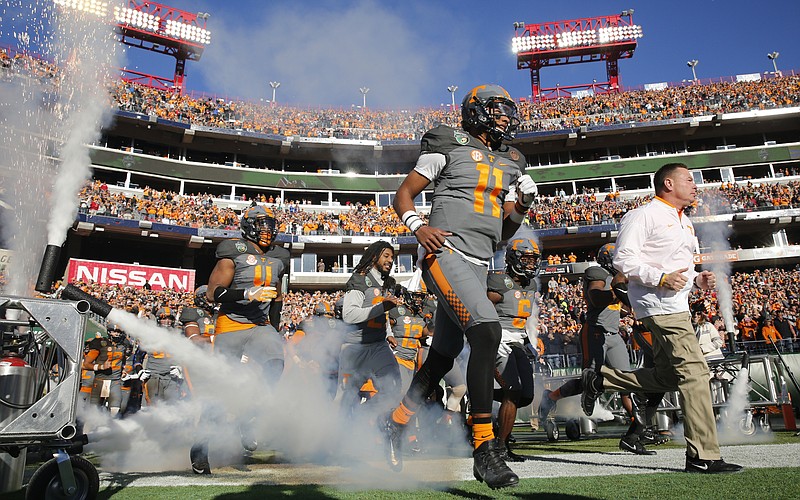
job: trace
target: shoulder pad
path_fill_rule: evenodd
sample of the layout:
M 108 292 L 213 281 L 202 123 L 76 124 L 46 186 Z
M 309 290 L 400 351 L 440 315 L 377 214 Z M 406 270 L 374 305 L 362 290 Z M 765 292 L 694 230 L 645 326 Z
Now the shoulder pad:
M 190 322 L 197 322 L 201 316 L 202 316 L 206 313 L 201 313 L 197 308 L 191 307 L 185 307 L 180 314 L 179 321 L 184 324 Z
M 370 288 L 366 280 L 368 276 L 355 273 L 354 272 L 349 279 L 345 287 L 345 292 L 352 290 L 357 290 L 363 292 Z
M 440 125 L 424 133 L 421 143 L 421 153 L 438 153 L 447 154 L 454 149 L 468 144 L 471 140 L 471 135 L 463 130 L 454 128 L 444 125 Z
M 496 292 L 502 294 L 507 288 L 505 284 L 505 274 L 501 273 L 489 273 L 487 280 L 487 286 L 488 290 Z
M 584 278 L 587 282 L 590 281 L 605 281 L 608 277 L 611 274 L 600 266 L 590 266 L 585 270 L 584 274 Z
M 266 256 L 280 260 L 284 267 L 283 274 L 288 274 L 290 269 L 291 257 L 290 251 L 282 246 L 274 246 L 265 253 Z
M 514 162 L 520 169 L 523 174 L 524 174 L 527 167 L 527 163 L 524 155 L 517 149 L 509 146 L 506 150 L 502 152 L 502 155 L 508 158 Z
M 218 244 L 216 251 L 216 258 L 220 259 L 225 258 L 234 259 L 239 255 L 252 253 L 250 246 L 248 241 L 241 238 L 224 240 Z

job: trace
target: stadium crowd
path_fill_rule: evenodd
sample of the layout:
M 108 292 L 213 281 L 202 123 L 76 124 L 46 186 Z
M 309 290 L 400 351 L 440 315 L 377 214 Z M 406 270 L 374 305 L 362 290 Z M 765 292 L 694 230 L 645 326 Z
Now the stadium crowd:
M 95 179 L 80 191 L 80 212 L 92 215 L 102 215 L 137 220 L 147 220 L 181 226 L 232 229 L 238 228 L 238 215 L 233 209 L 219 206 L 211 194 L 186 195 L 144 187 L 142 194 L 128 195 L 110 190 L 107 184 Z M 285 201 L 262 194 L 254 198 L 253 202 L 267 203 L 274 208 L 280 232 L 294 235 L 357 234 L 395 236 L 408 234 L 407 229 L 396 216 L 392 207 L 377 207 L 372 201 L 368 204 L 355 203 L 340 213 L 325 210 L 313 211 L 306 209 L 300 201 Z M 624 197 L 619 193 L 612 193 L 599 200 L 594 192 L 575 196 L 541 196 L 528 215 L 529 224 L 536 229 L 611 223 L 618 223 L 626 212 L 650 201 L 650 196 Z M 695 215 L 703 216 L 769 209 L 800 208 L 800 181 L 793 180 L 776 184 L 736 183 L 724 183 L 717 187 L 704 188 L 699 193 Z M 554 264 L 571 261 L 560 257 L 558 262 L 547 262 Z
M 717 291 L 694 291 L 691 301 L 695 310 L 705 311 L 726 342 L 727 350 L 729 340 L 725 332 L 736 331 L 738 345 L 754 352 L 764 352 L 772 341 L 783 350 L 790 352 L 800 349 L 800 314 L 800 268 L 775 268 L 732 273 L 730 281 L 733 292 L 733 309 L 734 325 L 726 325 L 717 300 Z M 586 308 L 580 280 L 570 282 L 564 275 L 540 275 L 540 291 L 537 295 L 539 315 L 539 337 L 542 341 L 544 358 L 554 369 L 580 366 L 581 354 L 579 334 Z M 76 286 L 118 308 L 152 319 L 158 307 L 168 306 L 176 310 L 193 303 L 193 294 L 171 290 L 155 290 L 135 287 L 82 282 L 72 282 Z M 286 338 L 291 337 L 299 324 L 314 313 L 317 304 L 324 302 L 332 306 L 343 296 L 343 291 L 321 291 L 291 290 L 284 297 L 281 332 Z M 628 343 L 632 359 L 636 359 L 636 346 L 631 336 L 633 322 L 629 318 L 620 323 L 620 332 Z M 765 333 L 764 328 L 771 319 L 777 333 L 777 338 L 769 330 Z

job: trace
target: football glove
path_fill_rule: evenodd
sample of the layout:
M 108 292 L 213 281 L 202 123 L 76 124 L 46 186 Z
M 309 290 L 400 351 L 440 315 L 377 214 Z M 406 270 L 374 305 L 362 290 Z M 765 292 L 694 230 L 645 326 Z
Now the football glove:
M 277 290 L 275 287 L 267 286 L 254 286 L 247 289 L 245 293 L 245 298 L 250 301 L 269 302 L 277 297 Z
M 184 377 L 182 369 L 182 367 L 177 365 L 173 365 L 170 367 L 170 371 L 169 373 L 171 377 L 177 379 L 182 380 Z
M 151 376 L 151 372 L 148 370 L 142 370 L 139 374 L 139 380 L 143 383 L 147 381 Z
M 538 188 L 536 184 L 530 176 L 526 174 L 520 177 L 517 182 L 517 196 L 522 206 L 526 207 L 530 207 L 538 194 Z

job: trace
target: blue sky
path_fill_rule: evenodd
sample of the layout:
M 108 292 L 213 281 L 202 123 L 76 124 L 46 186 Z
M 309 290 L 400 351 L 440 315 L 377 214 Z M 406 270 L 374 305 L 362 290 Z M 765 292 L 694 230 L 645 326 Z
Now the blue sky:
M 761 0 L 587 1 L 559 2 L 514 1 L 491 2 L 468 0 L 455 1 L 411 0 L 392 2 L 373 0 L 330 1 L 302 0 L 161 0 L 163 4 L 194 12 L 209 12 L 208 28 L 212 31 L 212 41 L 200 61 L 187 63 L 187 89 L 253 99 L 270 99 L 269 81 L 280 81 L 276 99 L 281 103 L 348 107 L 362 103 L 360 87 L 368 87 L 367 104 L 372 107 L 438 106 L 451 100 L 447 85 L 458 85 L 457 100 L 472 86 L 489 82 L 503 84 L 515 98 L 531 94 L 528 70 L 518 70 L 510 46 L 515 21 L 535 23 L 612 14 L 634 8 L 634 22 L 643 26 L 644 34 L 632 59 L 619 61 L 622 86 L 668 81 L 675 82 L 691 78 L 687 60 L 699 59 L 696 69 L 699 79 L 773 70 L 766 53 L 779 50 L 778 69 L 800 71 L 800 53 L 796 24 L 800 16 L 800 1 Z M 605 80 L 605 65 L 600 62 L 543 69 L 540 76 L 544 87 Z M 127 68 L 168 77 L 174 70 L 174 59 L 141 50 L 127 49 Z M 21 0 L 0 0 L 5 4 Z

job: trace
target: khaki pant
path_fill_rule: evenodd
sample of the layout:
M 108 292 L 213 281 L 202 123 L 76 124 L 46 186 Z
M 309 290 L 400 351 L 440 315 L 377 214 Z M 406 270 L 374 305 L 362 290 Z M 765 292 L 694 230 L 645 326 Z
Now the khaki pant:
M 652 334 L 655 366 L 651 368 L 643 368 L 630 372 L 612 369 L 603 366 L 600 371 L 604 379 L 603 388 L 609 390 L 625 390 L 650 393 L 666 392 L 678 390 L 684 417 L 684 433 L 687 444 L 687 456 L 707 460 L 718 460 L 720 456 L 715 419 L 712 408 L 709 385 L 709 370 L 692 327 L 689 312 L 659 315 L 642 319 L 642 323 Z

